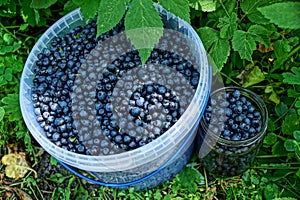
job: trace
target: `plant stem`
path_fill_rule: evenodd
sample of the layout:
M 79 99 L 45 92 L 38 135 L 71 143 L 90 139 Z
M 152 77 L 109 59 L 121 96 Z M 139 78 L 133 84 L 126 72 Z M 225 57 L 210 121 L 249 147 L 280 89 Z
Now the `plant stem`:
M 300 195 L 294 191 L 286 187 L 286 186 L 276 182 L 274 183 L 281 187 L 287 190 L 292 193 L 297 197 L 300 198 Z
M 222 0 L 220 0 L 220 4 L 221 4 L 227 16 L 230 18 L 230 16 L 225 6 L 224 5 Z
M 0 22 L 0 27 L 5 31 L 11 35 L 15 40 L 19 41 L 19 39 L 13 34 Z
M 297 99 L 296 98 L 288 110 L 282 115 L 275 120 L 274 121 L 273 123 L 275 124 L 276 123 L 282 118 L 291 110 L 295 103 L 296 103 Z
M 206 170 L 204 167 L 204 174 L 205 182 L 206 190 L 208 187 L 208 182 Z
M 241 86 L 238 82 L 235 81 L 227 75 L 222 72 L 220 72 L 222 76 L 224 76 L 236 84 L 236 85 Z
M 273 169 L 282 170 L 297 170 L 300 168 L 298 167 L 278 167 L 264 166 L 254 166 L 250 168 L 255 169 L 266 169 L 275 170 Z
M 279 155 L 281 154 L 277 154 L 273 155 L 264 155 L 256 156 L 256 158 L 262 158 L 260 159 L 271 158 L 283 157 L 287 156 L 287 154 Z
M 281 65 L 282 64 L 289 58 L 300 50 L 300 45 L 299 45 L 291 51 L 286 58 L 285 58 L 281 61 Z M 269 73 L 273 73 L 274 71 L 278 69 L 278 67 L 271 69 Z M 281 66 L 280 64 L 279 66 Z

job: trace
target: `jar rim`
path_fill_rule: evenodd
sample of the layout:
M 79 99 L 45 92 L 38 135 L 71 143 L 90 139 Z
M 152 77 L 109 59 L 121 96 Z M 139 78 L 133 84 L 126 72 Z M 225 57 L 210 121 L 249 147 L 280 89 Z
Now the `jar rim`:
M 217 134 L 208 128 L 208 124 L 206 122 L 203 118 L 200 122 L 200 125 L 203 130 L 203 133 L 207 136 L 211 137 L 219 143 L 227 144 L 228 145 L 239 146 L 245 144 L 247 144 L 253 142 L 262 137 L 265 133 L 267 129 L 268 123 L 268 113 L 267 108 L 265 104 L 261 98 L 255 93 L 252 91 L 248 89 L 236 86 L 227 86 L 215 90 L 211 92 L 210 97 L 212 97 L 222 92 L 226 93 L 226 92 L 230 91 L 239 90 L 244 96 L 244 94 L 248 94 L 247 98 L 250 98 L 251 102 L 255 104 L 255 106 L 260 112 L 262 116 L 262 126 L 261 130 L 252 137 L 249 138 L 245 140 L 230 140 L 220 137 L 220 133 L 218 134 Z

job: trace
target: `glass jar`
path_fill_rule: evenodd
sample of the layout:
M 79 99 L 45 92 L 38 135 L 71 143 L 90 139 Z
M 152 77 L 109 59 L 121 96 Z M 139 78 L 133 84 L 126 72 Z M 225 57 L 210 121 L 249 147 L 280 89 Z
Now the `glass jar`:
M 243 140 L 230 140 L 220 137 L 220 131 L 218 132 L 209 125 L 203 117 L 200 123 L 200 126 L 197 137 L 197 144 L 198 156 L 202 163 L 210 173 L 223 177 L 234 176 L 239 175 L 251 167 L 261 145 L 267 128 L 268 116 L 267 108 L 261 98 L 251 91 L 240 87 L 235 87 L 227 87 L 216 90 L 211 94 L 211 100 L 219 98 L 220 94 L 226 95 L 226 93 L 231 93 L 238 90 L 242 96 L 246 97 L 246 99 L 252 103 L 256 110 L 260 112 L 262 124 L 261 125 L 261 130 L 251 137 L 247 139 Z M 224 118 L 225 113 L 223 116 L 212 116 L 212 117 Z M 220 126 L 224 127 L 226 121 Z

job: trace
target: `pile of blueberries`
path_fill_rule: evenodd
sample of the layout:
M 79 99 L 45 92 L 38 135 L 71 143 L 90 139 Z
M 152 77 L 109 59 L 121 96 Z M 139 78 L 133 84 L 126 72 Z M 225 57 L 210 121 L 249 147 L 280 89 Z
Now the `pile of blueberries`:
M 138 86 L 134 86 L 134 77 L 126 76 L 133 79 L 131 83 L 125 83 L 123 93 L 115 88 L 118 82 L 133 69 L 142 68 L 141 61 L 137 50 L 132 49 L 130 42 L 122 32 L 124 31 L 124 21 L 122 20 L 116 27 L 96 38 L 96 24 L 93 20 L 83 27 L 79 26 L 72 29 L 66 34 L 53 40 L 50 47 L 37 55 L 36 66 L 34 70 L 35 76 L 32 89 L 32 99 L 36 118 L 49 140 L 58 146 L 69 151 L 89 155 L 111 155 L 138 148 L 152 141 L 161 135 L 177 122 L 185 110 L 195 91 L 199 82 L 199 72 L 194 68 L 192 56 L 186 52 L 190 51 L 185 41 L 166 33 L 160 40 L 159 45 L 167 46 L 171 44 L 174 52 L 155 48 L 145 66 L 153 64 L 162 66 L 167 69 L 178 71 L 178 81 L 182 77 L 188 85 L 177 88 L 180 92 L 185 88 L 191 88 L 182 95 L 168 87 L 159 83 L 149 82 Z M 127 115 L 124 122 L 112 103 L 114 98 L 121 97 L 124 96 L 123 107 Z M 156 114 L 153 110 L 160 109 L 163 115 Z M 179 54 L 188 55 L 183 57 Z M 114 38 L 118 34 L 122 35 Z
M 256 136 L 262 131 L 262 116 L 255 104 L 251 99 L 241 93 L 237 88 L 231 91 L 219 92 L 211 98 L 203 116 L 204 124 L 206 124 L 207 129 L 201 129 L 198 139 L 201 143 L 206 142 L 208 146 L 212 145 L 211 134 L 226 140 L 217 142 L 215 145 L 210 147 L 212 149 L 205 157 L 201 159 L 202 163 L 214 174 L 221 176 L 235 176 L 240 174 L 250 167 L 258 151 L 262 141 L 262 137 L 259 137 L 251 142 L 244 142 L 247 140 Z
M 211 98 L 205 111 L 204 116 L 205 121 L 208 125 L 208 129 L 216 134 L 220 134 L 220 137 L 227 140 L 237 141 L 242 140 L 246 140 L 254 136 L 261 131 L 262 127 L 262 117 L 260 112 L 246 96 L 242 95 L 239 90 L 235 90 L 232 92 L 221 93 L 215 97 Z

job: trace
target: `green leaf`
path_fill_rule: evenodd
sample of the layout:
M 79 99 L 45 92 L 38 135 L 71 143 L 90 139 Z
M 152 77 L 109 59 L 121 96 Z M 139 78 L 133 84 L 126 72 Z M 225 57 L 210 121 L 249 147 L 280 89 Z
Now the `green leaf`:
M 286 83 L 291 84 L 295 84 L 300 85 L 300 68 L 298 67 L 292 67 L 291 71 L 294 73 L 286 72 L 284 72 L 283 75 L 284 79 L 283 82 Z
M 187 0 L 159 0 L 159 2 L 165 9 L 179 17 L 184 20 L 190 23 L 190 16 L 189 11 L 190 13 L 189 5 L 189 1 Z
M 248 61 L 252 61 L 252 53 L 256 48 L 256 44 L 251 34 L 241 30 L 236 30 L 238 31 L 235 31 L 233 36 L 232 43 L 233 48 L 236 52 L 237 50 L 239 54 L 242 59 L 247 59 Z
M 299 179 L 300 178 L 300 167 L 296 173 L 296 175 Z M 289 199 L 285 199 L 288 200 L 297 200 L 293 198 Z
M 264 16 L 264 17 L 268 19 L 273 23 L 277 25 L 281 28 L 293 29 L 297 29 L 300 28 L 300 2 L 284 2 L 282 3 L 277 3 L 262 7 L 258 8 L 258 9 Z
M 250 21 L 259 24 L 265 24 L 269 23 L 269 20 L 264 17 L 257 9 L 260 6 L 266 3 L 267 0 L 243 0 L 245 1 L 241 1 L 240 4 L 242 10 L 247 16 Z
M 286 59 L 288 56 L 288 54 L 291 50 L 291 46 L 289 44 L 288 40 L 285 38 L 281 39 L 283 40 L 277 40 L 273 45 L 275 56 L 279 61 L 279 63 L 282 61 L 286 60 Z
M 247 87 L 254 85 L 265 80 L 265 77 L 263 73 L 258 66 L 254 66 L 252 70 L 248 72 L 244 75 L 243 74 L 242 79 L 243 84 L 242 86 L 246 88 Z
M 226 39 L 230 39 L 233 35 L 235 30 L 236 32 L 237 28 L 237 14 L 233 12 L 230 17 L 224 16 L 223 18 L 219 18 L 219 22 L 217 26 L 217 27 L 221 29 L 220 32 L 220 37 Z
M 300 96 L 300 92 L 297 91 L 293 89 L 288 89 L 288 97 L 297 98 Z
M 285 155 L 287 152 L 285 148 L 284 147 L 283 143 L 281 141 L 277 141 L 272 147 L 272 154 L 275 155 Z
M 266 200 L 272 200 L 279 195 L 279 188 L 275 183 L 271 183 L 272 184 L 268 184 L 266 187 L 265 189 L 264 187 L 263 193 Z
M 296 113 L 292 113 L 292 114 L 287 115 L 284 120 L 282 124 L 282 129 L 281 129 L 284 134 L 288 135 L 292 135 L 294 131 L 295 131 L 300 129 L 300 119 Z
M 214 0 L 200 0 L 198 1 L 201 7 L 201 10 L 204 12 L 212 12 L 216 10 L 216 1 Z
M 30 8 L 31 0 L 24 0 L 20 1 L 22 8 L 22 16 L 25 22 L 28 22 L 29 25 L 33 27 L 33 26 L 37 25 L 36 16 L 36 11 L 35 13 L 34 9 Z
M 94 18 L 99 7 L 100 0 L 73 0 L 73 3 L 78 6 L 80 6 L 80 10 L 83 15 L 86 19 L 90 18 Z
M 145 64 L 150 55 L 152 50 L 159 40 L 163 33 L 163 24 L 161 19 L 159 15 L 152 2 L 148 0 L 133 0 L 131 3 L 128 11 L 125 18 L 125 26 L 126 34 L 131 41 L 134 46 L 138 49 L 141 59 L 143 65 Z
M 264 139 L 263 143 L 268 146 L 275 144 L 275 143 L 277 140 L 277 135 L 274 133 L 269 133 L 269 135 L 268 133 Z
M 32 0 L 32 3 L 30 5 L 31 8 L 40 9 L 44 9 L 49 7 L 58 1 L 56 0 Z
M 275 103 L 275 104 L 279 104 L 280 103 L 280 99 L 275 91 L 273 90 L 270 96 L 269 95 L 269 100 Z
M 51 181 L 59 184 L 63 183 L 66 179 L 70 178 L 69 176 L 65 176 L 59 173 L 56 173 L 54 174 L 47 179 Z
M 228 40 L 226 39 L 221 39 L 219 36 L 219 32 L 213 29 L 208 27 L 204 27 L 197 30 L 200 37 L 203 43 L 205 48 L 208 52 L 210 56 L 213 60 L 215 63 L 217 67 L 217 71 L 221 71 L 228 58 L 230 54 L 230 45 Z
M 284 143 L 284 147 L 285 147 L 287 151 L 297 151 L 295 150 L 299 148 L 299 143 L 298 145 L 297 141 L 291 139 L 287 139 Z
M 188 189 L 189 192 L 192 193 L 196 192 L 197 188 L 198 190 L 198 185 L 196 184 L 204 184 L 204 178 L 200 172 L 196 169 L 193 167 L 186 167 L 180 172 L 179 176 L 181 184 L 184 188 Z
M 275 106 L 275 111 L 277 116 L 279 117 L 283 115 L 288 111 L 288 107 L 287 106 L 285 103 L 281 102 L 281 103 Z
M 98 10 L 97 25 L 97 37 L 106 32 L 110 30 L 114 27 L 119 23 L 123 16 L 126 10 L 126 4 L 124 0 L 111 0 L 107 1 L 104 0 L 100 1 L 100 5 Z
M 5 109 L 2 107 L 0 107 L 0 121 L 2 121 L 5 114 Z
M 248 32 L 249 33 L 253 36 L 253 39 L 260 43 L 265 45 L 268 49 L 270 46 L 270 36 L 273 32 L 260 25 L 259 25 L 256 24 L 249 27 Z
M 300 142 L 300 131 L 298 130 L 296 131 L 294 131 L 293 135 L 297 142 Z
M 298 200 L 296 198 L 288 197 L 283 197 L 279 198 L 275 198 L 272 200 Z M 300 169 L 299 170 L 300 172 Z
M 6 113 L 10 114 L 9 117 L 9 121 L 18 121 L 22 119 L 22 117 L 19 102 L 19 95 L 15 93 L 13 94 L 9 94 L 0 101 L 4 104 L 5 104 L 4 108 Z

